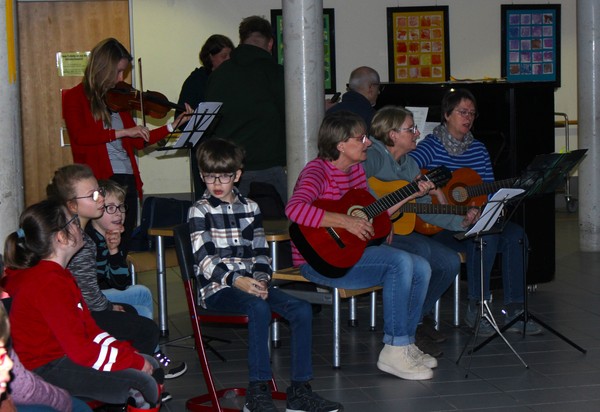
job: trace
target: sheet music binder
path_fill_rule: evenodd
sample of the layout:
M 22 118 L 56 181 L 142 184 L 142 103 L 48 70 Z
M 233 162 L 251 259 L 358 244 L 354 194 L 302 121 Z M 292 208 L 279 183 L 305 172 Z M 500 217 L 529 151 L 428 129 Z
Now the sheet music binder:
M 192 148 L 196 146 L 204 134 L 216 117 L 218 112 L 222 106 L 222 102 L 201 102 L 195 110 L 176 142 L 172 145 L 160 147 L 156 149 L 162 151 L 186 148 Z

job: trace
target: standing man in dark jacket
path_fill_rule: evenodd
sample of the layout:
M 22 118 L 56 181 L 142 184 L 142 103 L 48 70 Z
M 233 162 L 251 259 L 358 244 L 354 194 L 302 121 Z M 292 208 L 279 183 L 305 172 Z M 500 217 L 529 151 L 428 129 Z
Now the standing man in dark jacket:
M 240 45 L 232 52 L 230 60 L 223 63 L 209 78 L 206 99 L 212 101 L 224 102 L 220 112 L 221 117 L 215 130 L 215 136 L 231 140 L 243 147 L 246 153 L 244 168 L 239 187 L 241 193 L 247 196 L 251 181 L 265 182 L 274 185 L 285 203 L 287 198 L 285 113 L 284 78 L 283 67 L 276 63 L 271 53 L 273 42 L 273 33 L 270 23 L 262 17 L 251 16 L 242 20 L 239 27 Z

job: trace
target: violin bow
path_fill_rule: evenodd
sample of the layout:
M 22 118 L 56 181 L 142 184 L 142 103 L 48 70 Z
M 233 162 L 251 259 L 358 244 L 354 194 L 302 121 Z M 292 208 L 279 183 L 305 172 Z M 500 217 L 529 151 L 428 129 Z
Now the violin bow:
M 144 92 L 143 84 L 142 69 L 142 61 L 141 57 L 139 58 L 138 59 L 139 75 L 140 81 L 140 107 L 143 124 L 144 127 L 146 127 L 146 120 L 145 120 L 143 96 Z

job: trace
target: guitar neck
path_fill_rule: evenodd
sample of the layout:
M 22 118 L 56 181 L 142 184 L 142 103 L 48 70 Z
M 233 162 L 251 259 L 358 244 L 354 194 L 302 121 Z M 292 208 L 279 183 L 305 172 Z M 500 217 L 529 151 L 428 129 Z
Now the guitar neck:
M 362 209 L 369 219 L 374 217 L 417 192 L 419 190 L 417 182 L 413 182 L 381 198 L 369 205 Z
M 408 203 L 400 207 L 399 211 L 407 213 L 426 214 L 448 214 L 465 215 L 471 206 L 454 205 L 446 204 L 439 204 L 417 203 Z
M 467 192 L 469 197 L 475 197 L 489 194 L 497 191 L 503 188 L 509 188 L 513 185 L 517 178 L 511 178 L 492 182 L 488 182 L 473 186 L 467 186 Z

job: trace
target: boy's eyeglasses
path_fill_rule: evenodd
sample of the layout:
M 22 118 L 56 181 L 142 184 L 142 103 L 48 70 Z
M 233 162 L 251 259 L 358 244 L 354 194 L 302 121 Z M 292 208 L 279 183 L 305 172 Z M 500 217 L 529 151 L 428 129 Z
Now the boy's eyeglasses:
M 75 223 L 76 227 L 79 229 L 81 229 L 81 222 L 80 222 L 78 214 L 74 214 L 65 224 L 61 229 L 62 230 L 67 229 L 68 227 L 71 223 Z
M 74 200 L 77 199 L 91 198 L 93 201 L 97 201 L 100 197 L 100 196 L 104 197 L 105 195 L 105 189 L 103 188 L 99 188 L 95 190 L 94 190 L 92 194 L 85 196 L 78 196 L 73 198 Z
M 105 205 L 104 208 L 107 214 L 114 214 L 118 211 L 122 213 L 126 213 L 128 209 L 126 204 L 122 204 L 118 205 Z
M 207 184 L 214 184 L 217 180 L 222 184 L 226 184 L 231 182 L 235 175 L 235 173 L 230 173 L 228 174 L 215 175 L 211 174 L 202 174 L 203 181 Z

